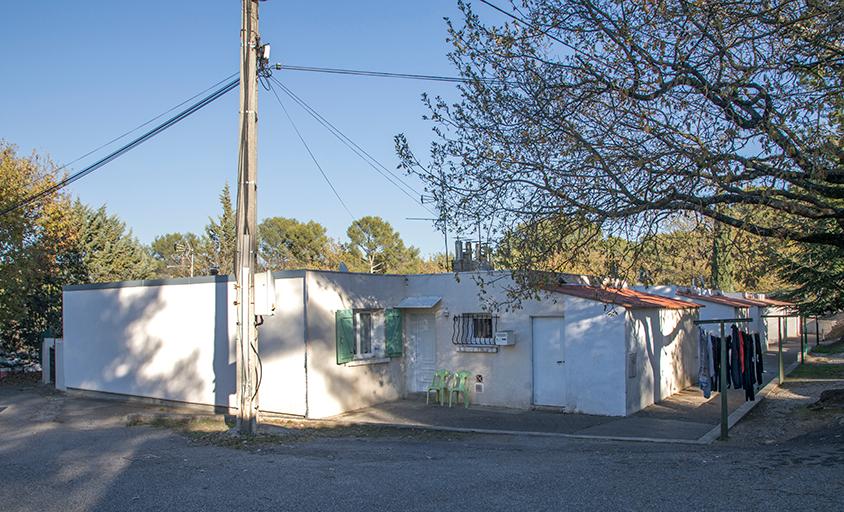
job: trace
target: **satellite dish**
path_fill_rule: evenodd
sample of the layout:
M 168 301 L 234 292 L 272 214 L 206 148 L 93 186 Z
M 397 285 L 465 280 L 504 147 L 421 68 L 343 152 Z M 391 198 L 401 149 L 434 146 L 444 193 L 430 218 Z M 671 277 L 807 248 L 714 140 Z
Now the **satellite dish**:
M 342 272 L 349 272 L 349 270 L 345 263 L 344 262 L 340 262 L 339 267 L 339 271 Z

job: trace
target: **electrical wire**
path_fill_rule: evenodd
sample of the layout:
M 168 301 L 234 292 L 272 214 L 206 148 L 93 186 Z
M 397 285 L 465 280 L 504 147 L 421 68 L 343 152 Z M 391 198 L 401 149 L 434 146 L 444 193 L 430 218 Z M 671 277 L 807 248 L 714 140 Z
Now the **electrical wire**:
M 239 78 L 230 81 L 223 86 L 154 128 L 83 169 L 32 195 L 0 212 L 0 216 L 6 215 L 49 194 L 59 190 L 84 177 L 149 139 L 158 134 L 206 106 L 238 86 Z
M 438 215 L 421 201 L 421 193 L 408 184 L 397 175 L 352 140 L 282 83 L 274 77 L 269 78 L 276 84 L 294 101 L 360 158 L 400 191 L 433 215 Z
M 148 125 L 209 91 L 238 75 L 236 72 L 222 79 L 196 94 L 180 103 L 163 112 L 149 120 L 114 138 L 105 143 L 56 169 L 54 172 L 58 172 L 102 149 Z
M 436 75 L 401 73 L 349 69 L 306 66 L 288 65 L 278 63 L 273 66 L 274 70 L 287 71 L 314 72 L 332 74 L 388 78 L 418 80 L 442 82 L 455 83 L 467 83 L 474 80 L 461 77 L 455 77 Z M 492 82 L 500 82 L 500 80 L 494 79 L 481 79 L 481 81 Z
M 315 157 L 309 146 L 305 140 L 274 88 L 271 85 L 270 90 L 273 94 L 281 107 L 285 115 L 316 166 L 330 188 L 342 206 L 354 222 L 357 219 L 348 207 Z

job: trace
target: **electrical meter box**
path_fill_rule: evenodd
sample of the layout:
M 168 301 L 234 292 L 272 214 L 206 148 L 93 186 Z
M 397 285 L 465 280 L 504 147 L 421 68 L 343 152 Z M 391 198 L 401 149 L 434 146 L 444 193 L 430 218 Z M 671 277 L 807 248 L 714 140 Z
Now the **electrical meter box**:
M 275 281 L 270 271 L 255 273 L 254 277 L 255 309 L 254 315 L 267 316 L 274 316 L 276 308 L 276 300 Z
M 495 334 L 495 345 L 504 346 L 510 346 L 515 344 L 515 335 L 513 331 L 497 331 Z

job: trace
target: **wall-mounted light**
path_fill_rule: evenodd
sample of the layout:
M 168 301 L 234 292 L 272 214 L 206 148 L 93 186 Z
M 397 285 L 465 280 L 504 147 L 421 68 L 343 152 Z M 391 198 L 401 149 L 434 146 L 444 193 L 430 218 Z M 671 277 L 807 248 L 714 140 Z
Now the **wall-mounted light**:
M 450 313 L 447 307 L 443 307 L 441 311 L 442 316 L 445 318 L 449 318 L 450 314 Z

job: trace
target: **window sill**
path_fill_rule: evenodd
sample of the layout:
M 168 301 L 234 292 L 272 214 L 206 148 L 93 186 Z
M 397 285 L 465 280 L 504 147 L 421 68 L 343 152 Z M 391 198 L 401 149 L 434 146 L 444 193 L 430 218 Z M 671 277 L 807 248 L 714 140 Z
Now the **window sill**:
M 457 352 L 487 353 L 496 353 L 499 351 L 499 347 L 496 345 L 482 345 L 464 344 L 462 345 L 457 345 Z
M 372 358 L 363 358 L 350 361 L 344 364 L 344 366 L 351 367 L 368 365 L 383 364 L 388 363 L 392 360 L 387 357 L 382 357 L 378 358 L 374 357 Z

